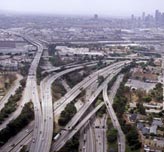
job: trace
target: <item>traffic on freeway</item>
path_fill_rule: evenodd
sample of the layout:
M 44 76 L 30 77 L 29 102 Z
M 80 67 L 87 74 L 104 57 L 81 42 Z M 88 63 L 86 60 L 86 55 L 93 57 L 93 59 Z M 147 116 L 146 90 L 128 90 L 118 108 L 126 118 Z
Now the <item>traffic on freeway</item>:
M 78 125 L 77 122 L 79 121 L 82 116 L 94 101 L 96 98 L 98 96 L 105 86 L 106 85 L 107 85 L 112 78 L 120 72 L 122 68 L 120 65 L 121 68 L 117 68 L 117 70 L 115 70 L 111 71 L 112 74 L 108 77 L 107 78 L 98 88 L 92 95 L 89 100 L 75 115 L 71 120 L 66 126 L 64 130 L 64 131 L 61 132 L 60 135 L 59 139 L 54 143 L 52 151 L 57 151 L 64 146 L 65 143 L 86 123 L 83 122 L 86 122 L 95 112 L 95 109 L 98 109 L 96 108 L 93 110 L 94 112 L 92 112 L 86 116 L 86 120 L 85 117 Z M 99 107 L 100 105 L 100 107 L 105 103 L 103 103 L 98 106 Z M 77 124 L 77 127 L 74 128 L 74 126 Z M 70 131 L 73 132 L 71 135 Z

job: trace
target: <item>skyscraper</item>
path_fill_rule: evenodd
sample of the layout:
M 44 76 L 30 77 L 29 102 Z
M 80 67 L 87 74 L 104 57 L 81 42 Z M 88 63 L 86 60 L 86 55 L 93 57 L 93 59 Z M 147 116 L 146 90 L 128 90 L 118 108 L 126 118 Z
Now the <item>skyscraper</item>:
M 158 10 L 156 10 L 155 13 L 155 19 L 156 25 L 160 25 L 162 21 L 162 13 Z
M 95 21 L 96 20 L 98 19 L 98 15 L 96 13 L 94 16 Z
M 142 15 L 142 20 L 145 21 L 145 12 L 143 12 Z

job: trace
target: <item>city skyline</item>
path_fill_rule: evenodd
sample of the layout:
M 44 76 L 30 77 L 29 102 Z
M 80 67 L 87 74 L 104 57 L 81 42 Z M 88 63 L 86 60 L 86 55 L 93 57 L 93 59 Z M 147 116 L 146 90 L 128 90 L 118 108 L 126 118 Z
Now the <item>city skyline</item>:
M 61 0 L 60 2 L 55 0 L 46 0 L 48 1 L 42 0 L 31 0 L 27 1 L 17 0 L 13 0 L 11 4 L 11 0 L 6 0 L 4 1 L 0 1 L 0 10 L 9 12 L 20 13 L 42 14 L 46 14 L 65 15 L 90 15 L 97 14 L 101 16 L 120 17 L 127 17 L 133 14 L 137 16 L 141 16 L 142 12 L 144 12 L 147 14 L 154 14 L 155 10 L 159 10 L 163 12 L 164 12 L 164 8 L 162 6 L 164 5 L 164 1 L 156 0 L 152 0 L 148 1 L 148 0 L 137 1 L 137 2 L 129 0 L 119 1 L 121 0 L 116 0 L 113 2 L 105 0 L 93 0 L 87 1 L 83 0 L 69 0 L 71 1 Z

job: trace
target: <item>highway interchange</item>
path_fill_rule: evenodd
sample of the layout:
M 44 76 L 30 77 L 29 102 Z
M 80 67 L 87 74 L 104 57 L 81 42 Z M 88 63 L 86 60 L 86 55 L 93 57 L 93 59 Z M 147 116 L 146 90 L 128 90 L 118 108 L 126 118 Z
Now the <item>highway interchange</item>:
M 36 144 L 36 142 L 35 145 L 39 145 L 37 150 L 35 151 L 41 151 L 41 150 L 45 151 L 49 151 L 51 146 L 51 142 L 53 133 L 53 103 L 51 93 L 51 86 L 54 81 L 58 78 L 70 72 L 84 68 L 82 67 L 84 66 L 80 66 L 78 67 L 72 68 L 58 73 L 51 76 L 46 77 L 41 83 L 40 87 L 41 95 L 41 102 L 42 112 L 43 116 L 41 122 L 43 124 L 37 127 L 41 127 L 37 129 L 40 130 L 40 136 L 37 138 L 42 140 L 40 140 L 35 141 L 39 143 Z M 43 131 L 43 135 L 42 133 Z
M 71 133 L 73 134 L 66 134 L 69 135 L 68 138 L 63 144 L 65 144 L 65 142 L 73 136 L 83 125 L 87 122 L 90 117 L 92 117 L 95 112 L 100 108 L 101 108 L 104 103 L 102 103 L 97 107 L 89 114 L 87 116 L 74 130 L 76 130 Z M 32 127 L 30 127 L 29 129 L 28 127 L 29 133 L 29 135 L 26 135 L 25 138 L 24 137 L 22 141 L 25 145 L 26 142 L 31 140 L 32 136 L 31 131 L 32 131 Z M 103 86 L 107 84 L 108 81 L 109 83 L 109 79 L 101 85 L 103 85 Z M 14 149 L 19 148 L 21 148 L 18 146 L 21 144 L 17 144 L 19 145 L 17 146 L 11 151 L 14 151 Z M 101 87 L 101 91 L 103 87 L 99 86 L 100 89 Z M 93 102 L 95 100 L 91 98 Z M 91 95 L 95 98 L 94 96 L 96 95 Z M 26 134 L 27 134 L 25 131 L 23 132 Z M 12 149 L 12 147 L 9 148 Z M 45 79 L 44 81 L 46 81 Z M 21 134 L 20 136 L 22 136 Z M 112 96 L 113 98 L 113 95 Z
M 23 105 L 31 100 L 34 106 L 35 120 L 28 126 L 24 129 L 17 135 L 10 140 L 7 144 L 3 146 L 0 150 L 4 152 L 15 152 L 20 150 L 23 145 L 29 145 L 29 152 L 40 152 L 59 151 L 66 143 L 69 140 L 83 127 L 87 124 L 89 126 L 87 130 L 88 131 L 83 134 L 87 134 L 89 141 L 86 142 L 85 146 L 88 148 L 83 151 L 94 152 L 97 148 L 96 152 L 106 152 L 106 145 L 98 144 L 96 148 L 92 145 L 94 144 L 92 133 L 92 124 L 90 120 L 101 107 L 105 104 L 111 119 L 114 127 L 118 130 L 118 152 L 125 152 L 125 136 L 122 131 L 120 126 L 116 115 L 112 107 L 113 100 L 119 86 L 124 76 L 119 75 L 115 84 L 110 91 L 109 97 L 107 92 L 108 88 L 108 84 L 112 79 L 115 76 L 120 72 L 122 68 L 130 64 L 132 62 L 128 60 L 114 63 L 91 74 L 85 78 L 68 91 L 66 94 L 57 101 L 53 103 L 52 99 L 51 88 L 52 83 L 59 78 L 64 75 L 74 71 L 82 69 L 86 66 L 94 66 L 98 63 L 94 62 L 89 63 L 74 65 L 68 65 L 62 70 L 62 67 L 47 70 L 48 76 L 43 79 L 40 84 L 40 87 L 38 87 L 36 78 L 37 70 L 43 51 L 44 51 L 43 46 L 40 42 L 25 38 L 28 41 L 37 47 L 37 52 L 31 64 L 28 75 L 25 89 L 22 100 L 17 110 L 9 120 L 16 118 L 21 112 Z M 72 102 L 81 92 L 96 82 L 99 76 L 103 76 L 105 79 L 93 92 L 89 97 L 85 103 L 79 110 L 75 115 L 64 128 L 60 133 L 60 136 L 58 140 L 52 143 L 53 136 L 54 122 L 54 118 L 58 117 L 64 109 L 68 103 Z M 104 101 L 98 105 L 92 110 L 84 117 L 84 115 L 102 91 Z M 18 81 L 15 86 L 9 92 L 3 100 L 3 105 L 0 105 L 0 108 L 2 108 L 16 88 L 19 86 Z M 101 142 L 105 139 L 101 135 L 105 131 L 98 129 L 97 134 L 95 138 L 100 138 Z M 6 126 L 9 121 L 8 120 L 2 128 Z M 60 72 L 53 72 L 58 70 L 61 70 Z M 91 145 L 93 146 L 87 146 L 87 144 Z M 104 122 L 106 120 L 104 117 Z
M 103 89 L 104 85 L 112 79 L 114 72 L 111 74 L 111 69 L 115 69 L 115 68 L 124 66 L 125 62 L 116 63 L 98 71 L 85 78 L 85 79 L 74 87 L 63 97 L 53 104 L 52 102 L 51 89 L 51 84 L 58 78 L 65 74 L 78 69 L 82 69 L 84 66 L 74 66 L 74 68 L 68 69 L 59 73 L 50 75 L 44 79 L 41 83 L 40 88 L 40 93 L 38 90 L 36 78 L 36 73 L 37 67 L 43 51 L 43 46 L 37 42 L 33 43 L 38 47 L 38 52 L 37 52 L 29 70 L 29 74 L 28 75 L 26 84 L 25 91 L 19 112 L 15 116 L 19 115 L 24 104 L 31 100 L 33 101 L 34 107 L 35 117 L 35 121 L 33 129 L 28 129 L 29 131 L 27 135 L 23 132 L 20 136 L 24 137 L 23 138 L 20 143 L 15 144 L 14 149 L 11 145 L 6 149 L 11 149 L 13 150 L 19 148 L 19 145 L 23 145 L 28 143 L 28 142 L 32 141 L 30 145 L 30 151 L 32 152 L 41 151 L 48 152 L 51 147 L 52 136 L 53 132 L 53 115 L 59 114 L 65 107 L 65 106 L 79 95 L 83 89 L 85 89 L 97 80 L 98 76 L 101 75 L 108 78 L 103 84 L 102 83 L 99 87 L 91 97 L 86 105 L 82 109 L 74 118 L 72 122 L 71 120 L 66 127 L 69 131 L 75 125 L 84 113 L 93 102 Z M 79 125 L 78 123 L 76 131 L 71 134 L 67 134 L 69 138 L 63 142 L 62 147 L 66 142 L 66 141 L 72 137 L 83 125 L 97 110 L 101 108 L 104 103 L 102 103 L 96 107 L 87 117 L 87 118 L 82 121 Z M 20 138 L 17 137 L 15 141 L 16 141 Z M 112 74 L 109 76 L 107 75 Z
M 67 141 L 81 128 L 94 113 L 102 107 L 104 103 L 102 103 L 99 105 L 80 122 L 74 129 L 72 128 L 75 126 L 80 119 L 84 114 L 85 112 L 95 100 L 97 97 L 101 92 L 106 84 L 108 84 L 115 75 L 117 75 L 121 69 L 120 67 L 124 65 L 123 62 L 122 64 L 118 66 L 117 70 L 110 71 L 111 75 L 108 76 L 106 80 L 102 83 L 92 95 L 86 103 L 75 115 L 71 120 L 66 126 L 64 130 L 60 133 L 61 135 L 59 139 L 52 147 L 53 151 L 58 151 L 66 142 Z M 71 131 L 72 131 L 72 133 L 68 132 Z M 127 60 L 126 63 L 128 63 Z M 73 129 L 73 131 L 71 130 Z

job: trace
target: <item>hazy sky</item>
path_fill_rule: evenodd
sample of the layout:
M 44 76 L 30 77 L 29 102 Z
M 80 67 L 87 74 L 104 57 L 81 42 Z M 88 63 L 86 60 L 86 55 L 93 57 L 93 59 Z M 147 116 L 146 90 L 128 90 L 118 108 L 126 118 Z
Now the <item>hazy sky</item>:
M 143 11 L 147 12 L 148 13 L 152 13 L 157 9 L 164 11 L 164 0 L 0 0 L 0 10 L 4 10 L 21 12 L 40 13 L 64 14 L 80 14 L 84 15 L 89 14 L 89 15 L 94 14 L 96 13 L 101 15 L 116 16 L 129 16 L 133 13 L 139 15 Z

